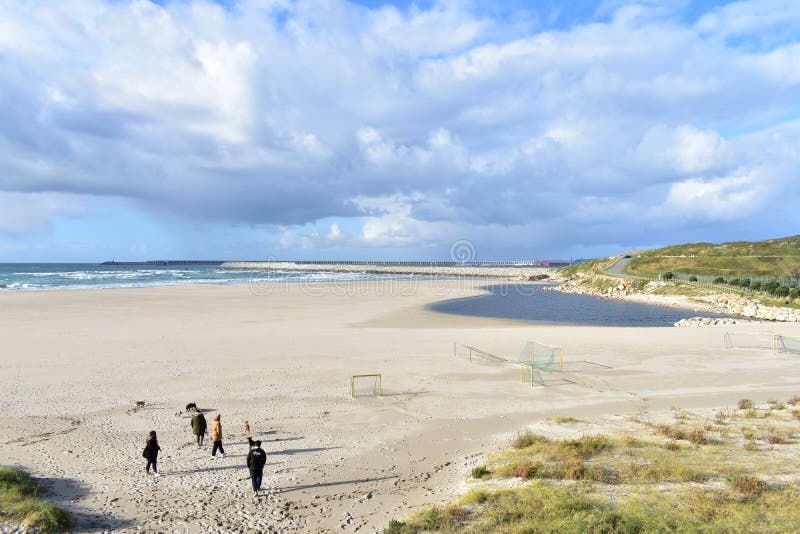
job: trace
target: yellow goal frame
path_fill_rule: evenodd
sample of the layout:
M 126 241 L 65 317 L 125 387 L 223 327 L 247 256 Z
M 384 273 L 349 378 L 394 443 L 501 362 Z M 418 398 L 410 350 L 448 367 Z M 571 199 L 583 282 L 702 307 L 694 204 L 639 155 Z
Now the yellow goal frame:
M 785 338 L 793 340 L 800 341 L 800 337 L 791 336 L 783 334 L 773 334 L 773 354 L 778 354 L 778 343 L 777 343 L 779 338 Z
M 367 377 L 377 377 L 377 394 L 378 396 L 382 395 L 382 375 L 379 373 L 367 373 L 365 374 L 361 374 L 351 375 L 351 398 L 355 398 L 354 386 L 356 378 Z
M 563 350 L 561 347 L 547 343 L 535 341 L 531 342 L 531 368 L 535 367 L 535 345 L 537 344 L 549 347 L 555 349 L 557 349 L 559 357 L 559 371 L 563 371 Z

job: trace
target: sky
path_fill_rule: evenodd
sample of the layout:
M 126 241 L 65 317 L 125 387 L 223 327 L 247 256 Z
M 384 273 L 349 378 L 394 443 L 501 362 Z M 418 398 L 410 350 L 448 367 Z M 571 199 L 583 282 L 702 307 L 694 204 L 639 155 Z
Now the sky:
M 687 242 L 767 239 L 800 233 L 800 0 L 714 1 L 466 1 L 224 0 L 136 0 L 0 0 L 0 262 L 206 259 L 449 259 L 464 242 L 475 260 L 567 259 L 604 256 L 630 250 Z

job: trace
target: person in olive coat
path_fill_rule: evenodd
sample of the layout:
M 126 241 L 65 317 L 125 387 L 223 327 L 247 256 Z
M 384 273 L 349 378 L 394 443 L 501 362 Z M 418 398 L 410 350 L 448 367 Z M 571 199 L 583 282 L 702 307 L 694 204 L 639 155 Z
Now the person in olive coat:
M 156 431 L 150 431 L 149 436 L 146 441 L 146 445 L 143 452 L 143 457 L 147 460 L 146 473 L 150 474 L 150 467 L 152 466 L 155 476 L 160 476 L 157 469 L 157 459 L 159 451 L 161 450 L 157 439 Z
M 193 433 L 196 437 L 197 444 L 200 448 L 202 446 L 207 427 L 206 420 L 202 412 L 198 410 L 196 414 L 191 418 L 191 425 Z

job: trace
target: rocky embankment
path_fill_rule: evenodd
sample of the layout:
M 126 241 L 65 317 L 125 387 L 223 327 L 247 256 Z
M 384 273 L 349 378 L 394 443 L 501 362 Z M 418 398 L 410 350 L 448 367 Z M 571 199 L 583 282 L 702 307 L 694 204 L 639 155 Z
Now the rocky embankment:
M 350 264 L 306 264 L 290 262 L 225 262 L 219 267 L 223 269 L 244 270 L 290 271 L 319 272 L 344 272 L 378 274 L 409 274 L 431 276 L 453 276 L 498 278 L 529 281 L 546 280 L 551 278 L 554 274 L 552 270 L 543 268 L 509 267 L 438 266 L 400 265 L 382 265 L 366 263 Z
M 691 318 L 683 319 L 675 323 L 674 326 L 679 327 L 700 327 L 721 326 L 725 326 L 746 323 L 750 323 L 753 321 L 733 318 L 722 318 L 700 317 L 693 317 Z
M 755 320 L 787 322 L 800 322 L 800 309 L 769 306 L 740 294 L 719 293 L 709 288 L 706 294 L 689 296 L 674 294 L 653 293 L 667 286 L 674 285 L 674 282 L 654 281 L 646 281 L 635 279 L 621 279 L 602 276 L 603 283 L 598 283 L 598 276 L 580 272 L 578 275 L 563 281 L 557 289 L 564 292 L 586 294 L 607 298 L 636 301 L 654 304 L 688 308 Z

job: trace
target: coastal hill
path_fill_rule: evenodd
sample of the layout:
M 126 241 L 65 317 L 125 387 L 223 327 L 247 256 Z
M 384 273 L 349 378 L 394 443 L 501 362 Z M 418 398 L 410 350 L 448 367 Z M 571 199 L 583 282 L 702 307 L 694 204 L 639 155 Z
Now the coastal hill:
M 723 314 L 756 319 L 795 322 L 800 320 L 800 235 L 757 242 L 701 243 L 677 245 L 594 260 L 558 270 L 563 279 L 559 291 L 596 295 L 611 298 L 690 307 Z
M 625 271 L 631 275 L 652 276 L 665 272 L 720 276 L 767 276 L 800 278 L 800 235 L 754 242 L 742 241 L 717 244 L 709 243 L 696 243 L 677 245 L 631 253 L 632 259 Z

